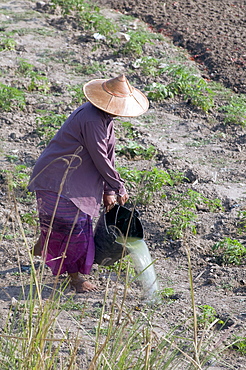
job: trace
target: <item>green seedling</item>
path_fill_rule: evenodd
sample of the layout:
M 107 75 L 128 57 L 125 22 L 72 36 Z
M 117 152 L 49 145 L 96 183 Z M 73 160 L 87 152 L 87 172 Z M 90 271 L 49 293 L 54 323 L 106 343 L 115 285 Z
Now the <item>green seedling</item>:
M 194 141 L 187 143 L 186 146 L 191 147 L 198 147 L 211 144 L 211 140 L 209 139 L 203 139 L 195 138 Z
M 90 64 L 83 65 L 79 65 L 81 64 L 75 66 L 74 70 L 77 74 L 88 75 L 94 74 L 95 73 L 99 71 L 104 71 L 106 70 L 106 66 L 103 64 L 97 61 L 94 62 Z
M 38 72 L 35 70 L 35 66 L 20 58 L 19 60 L 18 73 L 22 75 L 29 78 L 30 80 L 27 85 L 27 90 L 30 91 L 38 91 L 46 93 L 50 90 L 50 85 L 48 79 L 43 73 L 44 72 Z
M 20 158 L 16 155 L 10 155 L 12 154 L 8 155 L 5 155 L 5 156 L 8 161 L 8 162 L 13 163 L 17 162 L 19 159 Z
M 84 303 L 76 302 L 72 299 L 74 298 L 70 298 L 60 304 L 60 309 L 62 310 L 69 311 L 73 310 L 74 311 L 84 311 L 85 307 L 86 309 L 86 304 Z
M 32 212 L 28 212 L 24 214 L 21 214 L 21 220 L 22 222 L 27 224 L 31 226 L 33 226 L 37 225 L 37 219 L 38 221 L 37 212 L 35 211 L 30 211 Z
M 227 264 L 225 265 L 232 264 L 238 265 L 242 264 L 245 258 L 246 254 L 246 247 L 241 243 L 238 240 L 229 238 L 224 238 L 222 241 L 218 242 L 213 245 L 212 250 L 218 263 Z
M 81 87 L 81 85 L 77 85 L 70 87 L 69 90 L 70 93 L 72 98 L 72 103 L 75 104 L 83 104 L 85 101 L 85 96 Z
M 6 240 L 14 240 L 15 236 L 12 234 L 5 234 L 4 236 L 3 234 L 3 239 Z
M 153 44 L 152 40 L 159 37 L 157 36 L 159 35 L 151 34 L 151 33 L 144 30 L 139 30 L 135 31 L 129 31 L 128 34 L 130 37 L 129 41 L 126 42 L 123 46 L 120 51 L 124 54 L 127 55 L 139 55 L 139 56 L 143 54 L 143 48 L 146 43 L 151 43 Z
M 144 56 L 138 59 L 133 63 L 133 67 L 135 68 L 139 68 L 144 75 L 148 76 L 152 76 L 154 77 L 160 74 L 160 70 L 158 67 L 160 63 L 161 62 L 157 59 L 153 57 L 149 56 Z
M 29 177 L 29 175 L 27 167 L 24 165 L 16 165 L 12 171 L 8 170 L 1 170 L 1 173 L 7 177 L 8 185 L 10 189 L 11 190 L 15 189 L 26 190 L 27 188 Z
M 168 212 L 167 216 L 168 216 L 172 226 L 167 229 L 167 234 L 174 240 L 182 238 L 186 230 L 189 229 L 196 235 L 196 224 L 197 216 L 195 212 L 197 210 L 197 206 L 204 206 L 208 211 L 213 212 L 218 211 L 222 209 L 222 205 L 220 200 L 218 199 L 211 200 L 205 197 L 201 194 L 189 188 L 187 191 L 181 194 L 176 194 L 172 195 L 171 200 L 175 202 L 176 205 Z
M 224 321 L 222 320 L 217 320 L 218 316 L 218 315 L 215 308 L 211 306 L 207 305 L 201 305 L 197 307 L 200 309 L 200 313 L 197 318 L 198 325 L 202 328 L 206 328 L 207 327 L 214 322 L 216 322 L 222 325 L 224 324 Z
M 15 50 L 16 45 L 17 45 L 16 41 L 12 38 L 4 37 L 6 38 L 1 38 L 0 41 L 0 53 L 1 51 L 10 50 Z
M 36 128 L 36 132 L 40 138 L 41 140 L 39 144 L 37 145 L 47 145 L 49 141 L 53 138 L 57 131 L 65 121 L 67 117 L 65 114 L 59 114 L 61 115 L 54 114 L 53 115 L 51 111 L 51 114 L 46 116 L 38 117 L 36 119 L 36 124 L 37 124 Z
M 238 214 L 239 219 L 238 224 L 239 232 L 242 233 L 240 232 L 245 232 L 246 230 L 246 212 L 244 209 L 243 211 L 239 211 Z
M 33 72 L 34 66 L 25 60 L 21 58 L 19 58 L 18 61 L 18 68 L 17 70 L 19 74 L 30 77 Z
M 4 111 L 10 111 L 17 108 L 22 109 L 25 107 L 25 97 L 24 93 L 16 88 L 5 85 L 1 83 L 0 84 L 0 109 Z
M 32 204 L 34 199 L 34 194 L 29 192 L 28 193 L 27 187 L 29 182 L 30 174 L 30 169 L 26 168 L 28 167 L 24 165 L 17 165 L 11 170 L 0 170 L 0 177 L 1 175 L 3 181 L 6 185 L 8 187 L 9 193 L 14 193 L 17 201 L 24 204 Z
M 232 344 L 232 348 L 236 349 L 235 350 L 243 355 L 246 355 L 246 337 L 244 336 L 245 337 L 240 336 L 236 336 L 235 338 L 235 342 Z
M 160 294 L 162 298 L 167 299 L 171 299 L 174 294 L 174 289 L 172 288 L 166 288 L 162 289 L 159 293 Z
M 125 138 L 131 139 L 135 139 L 138 135 L 138 133 L 131 122 L 127 121 L 121 121 L 121 120 L 116 118 L 115 120 L 118 121 L 121 126 L 122 129 L 123 127 L 123 132 L 122 136 Z M 118 135 L 119 136 L 121 136 L 119 132 Z
M 224 112 L 225 116 L 224 117 L 224 122 L 230 124 L 230 123 L 234 124 L 238 124 L 244 126 L 246 125 L 246 97 L 243 95 L 240 95 L 236 96 L 232 96 L 228 104 L 221 107 L 220 106 L 220 110 Z
M 29 92 L 30 91 L 38 91 L 46 93 L 49 92 L 50 88 L 50 84 L 47 77 L 45 76 L 39 75 L 38 73 L 34 73 L 31 78 L 31 81 L 27 88 Z
M 116 261 L 113 265 L 105 266 L 101 267 L 102 270 L 105 270 L 112 273 L 112 272 L 118 274 L 125 273 L 127 270 L 129 273 L 132 277 L 136 276 L 136 272 L 135 272 L 132 260 L 133 259 L 129 256 L 131 255 L 126 255 L 122 260 Z
M 112 40 L 112 36 L 118 29 L 116 24 L 109 19 L 105 18 L 102 14 L 99 13 L 99 8 L 95 6 L 91 9 L 90 7 L 87 11 L 80 11 L 79 14 L 79 24 L 83 29 L 93 31 L 98 33 L 103 36 L 107 37 L 110 40 Z

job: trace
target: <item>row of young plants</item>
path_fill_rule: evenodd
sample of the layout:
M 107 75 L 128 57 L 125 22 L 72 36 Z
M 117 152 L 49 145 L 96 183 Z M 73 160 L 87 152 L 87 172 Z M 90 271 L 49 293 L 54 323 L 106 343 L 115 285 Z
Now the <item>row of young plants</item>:
M 91 33 L 96 32 L 104 37 L 103 40 L 95 41 L 96 47 L 100 48 L 100 43 L 106 43 L 109 48 L 118 46 L 117 50 L 114 54 L 121 55 L 127 55 L 132 61 L 137 56 L 142 56 L 131 63 L 134 67 L 139 69 L 141 73 L 149 77 L 150 82 L 145 88 L 149 99 L 154 101 L 161 102 L 166 99 L 172 99 L 176 96 L 179 96 L 193 105 L 203 110 L 207 113 L 219 112 L 223 112 L 223 122 L 226 124 L 239 124 L 243 126 L 246 124 L 246 99 L 243 94 L 239 95 L 234 93 L 218 84 L 200 77 L 198 71 L 192 66 L 188 67 L 185 60 L 179 64 L 173 63 L 167 58 L 159 58 L 155 56 L 144 54 L 144 47 L 146 44 L 164 40 L 164 36 L 148 31 L 144 25 L 140 24 L 134 30 L 129 28 L 126 33 L 129 37 L 123 42 L 119 36 L 120 27 L 125 23 L 128 28 L 134 18 L 122 15 L 119 22 L 113 22 L 101 14 L 99 9 L 95 4 L 82 0 L 65 2 L 60 0 L 55 0 L 49 5 L 52 7 L 60 6 L 63 17 L 76 16 L 77 25 L 87 32 Z M 26 91 L 32 91 L 37 90 L 44 93 L 50 92 L 50 83 L 44 72 L 37 71 L 34 66 L 27 61 L 20 59 L 17 73 L 30 79 L 26 85 Z M 7 85 L 1 84 L 0 89 L 0 95 L 1 107 L 5 110 L 15 109 L 16 104 L 19 108 L 23 108 L 25 104 L 25 90 L 21 90 Z M 5 37 L 3 33 L 0 44 L 2 50 L 15 50 L 14 38 L 10 38 L 8 33 Z M 80 73 L 92 73 L 105 67 L 97 61 L 95 61 L 90 65 L 85 65 L 80 71 Z M 157 76 L 165 81 L 170 81 L 166 83 L 154 81 Z M 75 65 L 75 69 L 81 67 L 80 65 Z M 131 74 L 130 68 L 128 73 Z

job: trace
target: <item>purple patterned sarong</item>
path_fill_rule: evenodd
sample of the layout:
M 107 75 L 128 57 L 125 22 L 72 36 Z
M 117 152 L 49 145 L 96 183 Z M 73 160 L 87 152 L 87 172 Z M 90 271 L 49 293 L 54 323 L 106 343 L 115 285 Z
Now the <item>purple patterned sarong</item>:
M 41 231 L 42 253 L 43 257 L 47 265 L 51 268 L 53 275 L 59 275 L 66 272 L 71 273 L 79 272 L 83 274 L 89 274 L 94 260 L 95 249 L 91 217 L 77 208 L 72 201 L 64 197 L 60 197 L 53 222 L 52 221 L 53 215 L 57 200 L 58 194 L 48 191 L 38 190 L 36 193 Z

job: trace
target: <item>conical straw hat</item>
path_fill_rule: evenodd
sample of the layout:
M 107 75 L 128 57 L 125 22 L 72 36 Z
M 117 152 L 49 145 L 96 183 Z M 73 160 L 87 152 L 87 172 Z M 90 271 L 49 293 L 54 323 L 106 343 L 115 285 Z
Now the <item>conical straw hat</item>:
M 84 85 L 83 90 L 86 97 L 93 105 L 102 110 L 110 114 L 118 116 L 127 117 L 134 117 L 138 116 L 142 114 L 148 110 L 149 104 L 148 100 L 144 94 L 139 90 L 131 86 L 124 74 L 119 76 L 108 80 L 104 79 L 98 79 L 90 81 Z

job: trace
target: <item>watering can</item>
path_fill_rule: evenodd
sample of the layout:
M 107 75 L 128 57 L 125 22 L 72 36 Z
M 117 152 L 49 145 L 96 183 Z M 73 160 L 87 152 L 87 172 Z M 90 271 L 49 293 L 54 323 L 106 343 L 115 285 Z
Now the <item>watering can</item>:
M 126 248 L 124 246 L 124 239 L 130 238 L 143 239 L 143 227 L 138 217 L 139 213 L 135 209 L 131 210 L 123 206 L 116 205 L 108 212 L 103 212 L 99 218 L 95 228 L 94 236 L 95 246 L 95 258 L 94 262 L 100 265 L 110 266 L 127 254 Z M 122 243 L 116 240 L 120 237 L 122 239 Z

